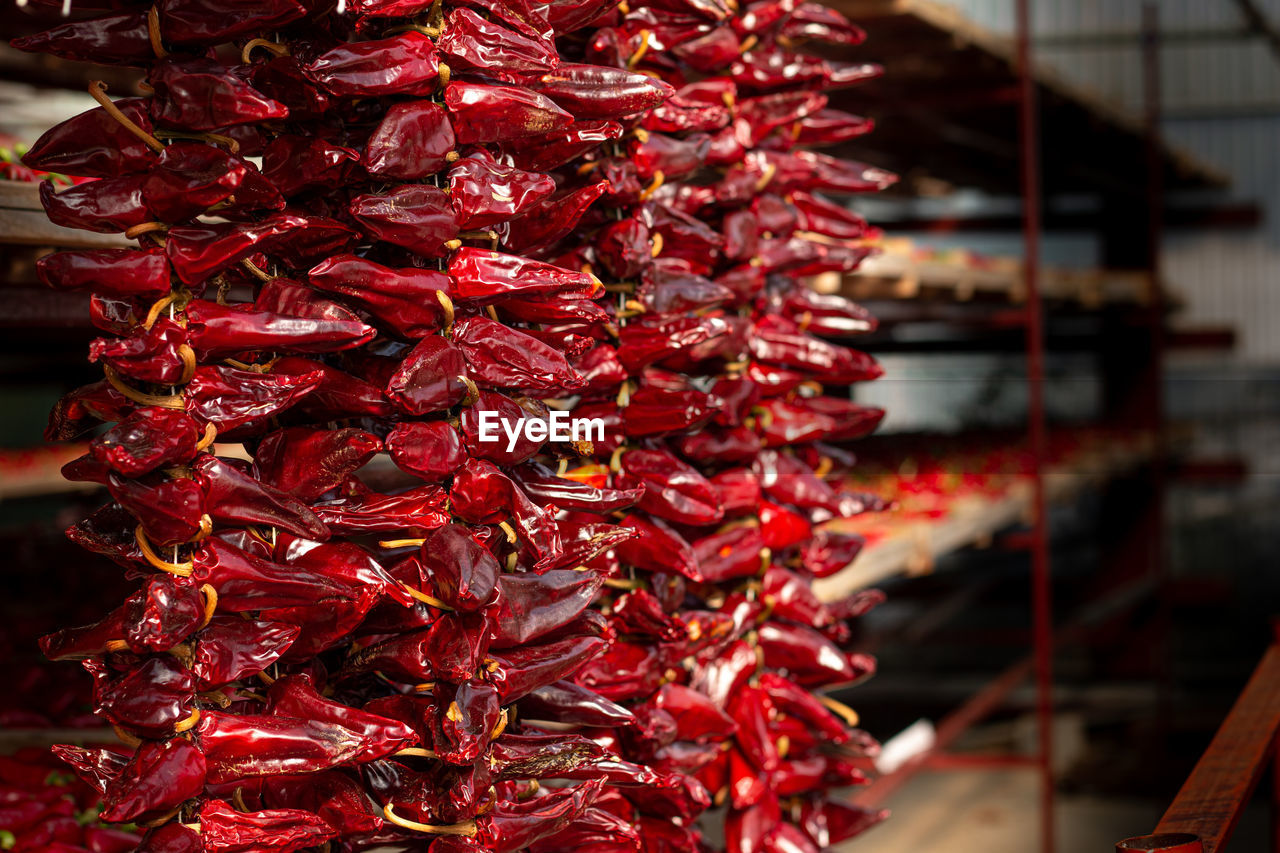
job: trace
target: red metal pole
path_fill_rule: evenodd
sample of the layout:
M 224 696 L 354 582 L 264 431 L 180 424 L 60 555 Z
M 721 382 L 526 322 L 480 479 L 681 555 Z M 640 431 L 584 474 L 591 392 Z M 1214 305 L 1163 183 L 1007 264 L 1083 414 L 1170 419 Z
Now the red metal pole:
M 1029 430 L 1035 470 L 1033 499 L 1034 519 L 1032 550 L 1032 617 L 1037 696 L 1038 748 L 1041 776 L 1041 848 L 1044 853 L 1053 853 L 1055 846 L 1054 832 L 1053 733 L 1053 619 L 1051 573 L 1043 470 L 1047 454 L 1047 429 L 1044 400 L 1044 318 L 1039 289 L 1041 206 L 1038 112 L 1032 62 L 1030 0 L 1016 0 L 1017 30 L 1017 55 L 1020 77 L 1020 135 L 1023 214 L 1024 264 L 1027 301 L 1027 363 L 1029 394 Z

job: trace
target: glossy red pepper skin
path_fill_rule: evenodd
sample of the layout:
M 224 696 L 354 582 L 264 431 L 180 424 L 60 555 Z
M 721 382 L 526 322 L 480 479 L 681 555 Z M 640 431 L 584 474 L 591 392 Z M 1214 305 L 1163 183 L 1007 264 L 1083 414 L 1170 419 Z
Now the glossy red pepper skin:
M 169 651 L 188 638 L 200 628 L 204 620 L 205 601 L 195 584 L 188 579 L 164 576 L 151 578 L 141 590 L 127 600 L 124 610 L 122 630 L 117 636 L 123 638 L 135 653 Z
M 324 373 L 318 370 L 296 375 L 285 373 L 264 374 L 221 366 L 198 368 L 184 389 L 186 411 L 201 421 L 214 425 L 220 434 L 235 433 L 244 435 L 262 432 L 267 420 L 291 408 L 319 388 L 324 378 Z
M 216 44 L 246 34 L 277 29 L 305 17 L 306 9 L 296 0 L 270 0 L 264 3 L 245 0 L 233 0 L 229 3 L 216 3 L 209 0 L 161 0 L 157 6 L 160 24 L 160 33 L 164 42 L 182 45 Z
M 136 136 L 127 130 L 100 106 L 62 122 L 43 134 L 22 157 L 23 163 L 34 169 L 87 177 L 111 178 L 148 172 L 157 161 L 157 154 Z M 153 130 L 145 98 L 129 98 L 115 102 L 115 107 L 148 134 Z
M 106 233 L 121 232 L 155 218 L 148 209 L 143 196 L 143 185 L 146 179 L 137 175 L 114 178 L 106 178 L 74 186 L 57 192 L 50 181 L 41 181 L 39 188 L 41 203 L 49 220 L 64 227 Z
M 557 185 L 549 175 L 525 171 L 512 166 L 499 164 L 482 148 L 455 162 L 449 171 L 449 187 L 459 226 L 465 229 L 477 229 L 500 223 L 528 209 L 553 193 Z
M 100 361 L 111 366 L 121 375 L 137 381 L 166 385 L 176 385 L 182 379 L 185 368 L 181 355 L 181 347 L 186 341 L 186 333 L 179 325 L 161 317 L 147 330 L 140 330 L 129 338 L 107 337 L 96 339 L 90 344 L 89 361 Z
M 318 374 L 320 379 L 299 403 L 295 413 L 314 421 L 325 421 L 342 417 L 385 417 L 391 413 L 392 407 L 378 387 L 355 376 L 316 360 L 287 356 L 275 360 L 272 366 L 272 375 L 280 377 L 288 376 L 309 378 Z
M 208 777 L 211 782 L 228 782 L 249 777 L 278 775 L 293 772 L 313 772 L 349 762 L 374 760 L 418 741 L 416 736 L 406 725 L 385 718 L 375 727 L 358 726 L 354 728 L 333 720 L 295 717 L 279 713 L 267 715 L 231 714 L 207 710 L 195 729 L 208 765 Z
M 488 849 L 502 853 L 514 853 L 541 839 L 557 833 L 569 825 L 596 800 L 604 783 L 602 778 L 573 787 L 560 789 L 525 803 L 501 803 L 480 821 L 481 829 L 479 837 Z
M 699 572 L 704 580 L 717 583 L 754 575 L 760 572 L 766 556 L 764 540 L 758 526 L 748 524 L 732 527 L 696 540 L 692 545 L 699 568 Z
M 443 107 L 438 103 L 423 100 L 399 103 L 392 106 L 365 145 L 362 161 L 369 173 L 380 177 L 410 180 L 426 177 L 444 169 L 456 144 L 453 128 Z
M 335 535 L 348 535 L 377 532 L 429 530 L 447 523 L 450 517 L 445 510 L 447 494 L 437 486 L 427 485 L 393 495 L 370 493 L 338 498 L 314 505 L 312 509 L 319 520 Z
M 603 639 L 591 636 L 569 636 L 560 640 L 508 650 L 496 651 L 490 655 L 498 663 L 489 678 L 497 689 L 502 704 L 509 704 L 538 688 L 570 676 L 600 652 L 607 645 Z
M 385 439 L 386 448 L 392 459 L 399 468 L 428 482 L 441 482 L 454 474 L 467 460 L 460 435 L 452 425 L 443 421 L 429 422 L 414 422 L 399 424 Z
M 434 42 L 423 34 L 412 30 L 385 39 L 338 46 L 303 64 L 303 72 L 318 85 L 336 97 L 374 97 L 397 94 L 428 96 L 437 88 L 438 57 Z
M 346 476 L 364 465 L 383 447 L 381 440 L 371 434 L 352 428 L 331 431 L 304 427 L 295 427 L 271 433 L 264 438 L 258 448 L 256 474 L 261 481 L 305 501 L 313 501 L 342 482 Z
M 234 617 L 218 616 L 202 632 L 196 650 L 192 670 L 202 691 L 222 686 L 243 678 L 250 677 L 262 672 L 284 654 L 300 632 L 299 626 L 279 622 L 247 621 Z
M 137 518 L 149 539 L 156 544 L 165 547 L 182 544 L 196 537 L 201 531 L 201 517 L 204 513 L 203 493 L 193 480 L 179 478 L 147 483 L 141 480 L 128 479 L 112 474 L 108 481 L 109 490 L 117 502 Z
M 124 12 L 87 21 L 74 21 L 65 23 L 42 32 L 12 40 L 10 45 L 21 50 L 50 54 L 65 59 L 84 61 L 89 60 L 104 64 L 140 67 L 150 62 L 154 57 L 149 38 L 146 14 L 137 12 Z
M 523 34 L 486 19 L 466 8 L 456 8 L 448 16 L 444 33 L 438 43 L 438 50 L 452 69 L 481 74 L 515 83 L 527 82 L 555 69 L 560 62 L 553 41 Z
M 166 465 L 185 461 L 195 454 L 195 448 L 203 432 L 198 423 L 186 413 L 172 409 L 146 408 L 135 411 L 90 443 L 90 453 L 93 458 L 126 477 L 139 477 Z
M 632 514 L 623 523 L 624 528 L 635 530 L 638 534 L 633 538 L 620 544 L 617 549 L 618 555 L 623 562 L 645 570 L 659 572 L 673 572 L 695 581 L 702 580 L 695 554 L 692 547 L 680 534 L 658 518 Z
M 367 310 L 399 337 L 413 339 L 422 338 L 439 330 L 443 322 L 444 312 L 436 295 L 439 291 L 448 295 L 450 280 L 440 271 L 412 268 L 394 269 L 351 255 L 339 255 L 328 258 L 308 271 L 308 282 L 312 287 L 349 298 Z M 421 188 L 433 192 L 432 198 L 444 196 L 432 188 Z M 442 203 L 448 205 L 447 197 Z
M 428 185 L 407 184 L 382 194 L 365 194 L 352 199 L 349 209 L 350 214 L 376 238 L 407 249 L 425 257 L 439 257 L 446 254 L 445 242 L 454 239 L 460 229 L 449 196 L 439 189 Z
M 267 844 L 285 853 L 322 844 L 336 836 L 335 830 L 323 820 L 310 812 L 294 809 L 276 809 L 242 813 L 225 801 L 213 799 L 204 803 L 199 813 L 200 838 L 205 848 L 230 853 L 251 853 Z
M 642 488 L 622 489 L 597 488 L 577 481 L 556 476 L 550 469 L 530 461 L 515 471 L 516 479 L 534 501 L 544 506 L 551 505 L 561 509 L 573 509 L 602 514 L 633 506 L 643 495 Z
M 495 227 L 502 243 L 509 251 L 527 252 L 545 249 L 570 234 L 588 212 L 589 208 L 607 191 L 607 182 L 601 181 L 564 192 L 559 192 L 533 205 L 521 214 Z
M 492 647 L 496 649 L 515 648 L 537 639 L 571 622 L 591 604 L 604 580 L 597 573 L 568 570 L 553 570 L 537 575 L 502 574 L 497 585 L 500 592 L 494 623 Z
M 547 97 L 534 91 L 516 86 L 454 81 L 445 91 L 445 105 L 449 112 L 457 141 L 466 144 L 501 142 L 553 133 L 573 124 L 573 117 Z
M 491 604 L 496 599 L 501 568 L 495 558 L 460 525 L 446 523 L 429 534 L 413 562 L 416 578 L 412 584 L 458 611 L 469 612 L 479 610 Z
M 461 423 L 465 447 L 469 456 L 474 459 L 483 459 L 505 466 L 513 466 L 525 461 L 541 450 L 547 442 L 530 438 L 523 432 L 518 434 L 515 446 L 508 452 L 508 441 L 480 440 L 479 412 L 488 411 L 496 412 L 499 418 L 514 423 L 524 418 L 546 419 L 546 410 L 527 398 L 518 403 L 511 398 L 497 392 L 482 388 L 475 402 L 462 410 Z
M 117 725 L 142 737 L 163 738 L 173 734 L 175 725 L 189 716 L 194 698 L 195 681 L 190 671 L 174 658 L 164 655 L 148 657 L 137 662 L 126 661 L 119 673 L 105 664 L 91 660 L 82 664 L 94 678 L 94 693 L 95 711 Z
M 582 380 L 569 365 L 564 354 L 537 339 L 484 317 L 469 317 L 455 324 L 452 336 L 467 362 L 471 379 L 490 387 L 552 393 L 568 393 L 582 387 Z
M 807 519 L 784 507 L 762 500 L 759 504 L 759 515 L 763 539 L 766 546 L 776 552 L 808 540 L 812 534 L 812 527 Z M 801 584 L 807 586 L 802 580 Z
M 768 667 L 789 671 L 800 684 L 833 683 L 852 681 L 874 671 L 874 661 L 865 655 L 848 655 L 814 629 L 777 622 L 769 622 L 760 628 L 760 645 Z
M 360 176 L 360 153 L 354 149 L 301 135 L 282 135 L 269 142 L 262 155 L 262 174 L 282 196 L 292 196 L 308 190 L 325 189 L 350 183 Z
M 138 849 L 139 853 L 202 853 L 204 847 L 200 834 L 180 823 L 168 823 L 148 831 Z
M 546 171 L 563 164 L 595 148 L 600 144 L 620 138 L 623 131 L 619 123 L 607 120 L 585 120 L 562 126 L 557 130 L 545 131 L 504 146 L 504 152 L 520 168 L 537 171 Z
M 148 78 L 155 91 L 151 105 L 151 118 L 164 125 L 194 131 L 208 131 L 240 124 L 287 118 L 288 110 L 285 106 L 264 96 L 236 76 L 231 69 L 214 60 L 170 57 L 159 61 L 152 66 Z
M 169 292 L 169 268 L 161 250 L 113 249 L 97 249 L 80 251 L 65 251 L 45 255 L 36 262 L 37 274 L 45 285 L 58 290 L 92 290 L 119 296 L 156 298 Z
M 164 816 L 185 801 L 203 793 L 206 769 L 205 756 L 194 744 L 181 739 L 165 741 L 145 741 L 121 771 L 106 788 L 102 812 L 103 819 L 114 822 L 146 821 Z
M 551 515 L 534 504 L 516 482 L 491 463 L 477 460 L 464 468 L 455 476 L 451 492 L 452 508 L 457 516 L 473 524 L 494 524 L 509 518 L 524 544 L 532 549 L 537 558 L 535 569 L 544 568 L 561 553 L 561 545 L 558 530 Z
M 599 65 L 562 64 L 555 69 L 537 78 L 533 86 L 572 114 L 578 120 L 618 119 L 642 112 L 663 103 L 674 91 L 670 84 L 636 72 Z
M 245 552 L 216 538 L 204 542 L 194 555 L 194 578 L 201 583 L 210 583 L 218 592 L 220 610 L 231 612 L 241 612 L 271 608 L 325 604 L 354 598 L 355 594 L 347 587 L 333 580 L 311 572 L 292 570 Z
M 558 681 L 535 689 L 519 701 L 519 706 L 523 714 L 533 719 L 541 719 L 568 724 L 611 728 L 635 725 L 634 715 L 627 709 L 571 681 Z
M 444 336 L 429 335 L 422 338 L 414 348 L 404 359 L 386 385 L 386 395 L 406 414 L 419 416 L 445 410 L 459 403 L 466 394 L 467 365 L 461 350 Z
M 717 522 L 723 519 L 723 511 L 719 505 L 715 490 L 707 480 L 692 467 L 666 452 L 654 450 L 632 450 L 623 454 L 621 461 L 623 471 L 618 483 L 625 485 L 643 485 L 644 493 L 639 502 L 640 508 L 658 517 L 684 524 L 703 525 Z
M 185 284 L 195 284 L 252 254 L 258 247 L 304 226 L 306 221 L 301 217 L 290 214 L 278 214 L 258 223 L 227 223 L 188 225 L 171 228 L 167 233 L 165 251 L 174 271 Z
M 432 721 L 433 744 L 436 752 L 452 763 L 463 764 L 472 762 L 483 753 L 491 741 L 500 721 L 502 700 L 497 686 L 486 681 L 473 679 L 457 685 L 442 680 L 437 682 L 433 697 L 439 710 Z

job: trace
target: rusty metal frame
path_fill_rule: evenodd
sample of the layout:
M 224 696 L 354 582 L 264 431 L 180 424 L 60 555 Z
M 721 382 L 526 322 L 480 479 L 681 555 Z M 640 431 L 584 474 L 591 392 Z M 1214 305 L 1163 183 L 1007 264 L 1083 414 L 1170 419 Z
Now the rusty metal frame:
M 1153 834 L 1124 840 L 1116 844 L 1116 851 L 1160 851 L 1164 853 L 1221 853 L 1227 843 L 1268 764 L 1275 759 L 1280 727 L 1280 645 L 1272 645 L 1266 652 L 1208 747 L 1157 825 Z M 1279 839 L 1273 839 L 1273 849 L 1280 850 Z

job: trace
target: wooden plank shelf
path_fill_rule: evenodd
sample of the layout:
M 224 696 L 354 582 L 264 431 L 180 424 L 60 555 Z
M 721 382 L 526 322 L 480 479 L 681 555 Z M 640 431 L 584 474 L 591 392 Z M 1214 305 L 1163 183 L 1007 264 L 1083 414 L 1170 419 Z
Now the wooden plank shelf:
M 102 234 L 59 226 L 48 220 L 39 199 L 39 185 L 35 183 L 0 181 L 0 244 L 6 244 L 45 248 L 92 248 L 121 247 L 134 245 L 120 234 Z
M 836 273 L 818 288 L 824 290 L 839 290 L 857 301 L 922 299 L 929 298 L 960 302 L 1003 302 L 1020 305 L 1025 302 L 1026 290 L 1021 262 L 1012 258 L 970 259 L 962 254 L 951 260 L 926 258 L 907 240 L 898 239 L 886 242 L 881 252 L 869 257 L 853 272 L 841 279 Z M 1087 309 L 1101 308 L 1105 305 L 1148 305 L 1152 303 L 1151 276 L 1141 272 L 1046 267 L 1041 269 L 1039 283 L 1042 299 L 1052 304 L 1068 304 Z
M 922 575 L 931 572 L 938 559 L 963 547 L 988 545 L 996 534 L 1018 523 L 1031 521 L 1033 492 L 1030 476 L 1014 479 L 1000 497 L 967 496 L 957 499 L 943 518 L 900 523 L 885 537 L 869 545 L 844 569 L 831 576 L 815 580 L 813 589 L 822 601 L 836 601 L 858 591 L 896 577 Z M 1151 441 L 1093 448 L 1074 456 L 1068 464 L 1053 467 L 1044 473 L 1047 500 L 1052 504 L 1067 504 L 1086 489 L 1107 481 L 1149 459 L 1155 447 Z M 844 529 L 844 521 L 834 521 Z

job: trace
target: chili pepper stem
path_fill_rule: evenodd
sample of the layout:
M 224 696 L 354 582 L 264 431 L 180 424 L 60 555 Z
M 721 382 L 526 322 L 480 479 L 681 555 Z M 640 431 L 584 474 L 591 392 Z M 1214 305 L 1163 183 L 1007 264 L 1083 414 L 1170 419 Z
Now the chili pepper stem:
M 859 719 L 858 713 L 845 704 L 827 695 L 818 694 L 817 698 L 824 706 L 843 719 L 847 725 L 853 727 L 858 725 Z
M 438 758 L 438 754 L 433 751 L 418 747 L 408 747 L 400 750 L 392 754 L 392 757 L 406 756 L 407 757 L 420 757 L 434 759 Z
M 145 559 L 155 568 L 182 577 L 188 577 L 194 572 L 194 565 L 192 561 L 188 561 L 180 563 L 176 561 L 171 563 L 165 561 L 158 556 L 154 550 L 145 533 L 143 526 L 139 524 L 135 529 L 135 540 Z
M 453 611 L 454 609 L 440 600 L 434 597 L 422 592 L 407 584 L 403 584 L 404 588 L 408 594 L 416 600 L 423 602 L 434 608 L 447 611 Z
M 218 602 L 218 593 L 214 587 L 206 583 L 199 588 L 204 598 L 204 614 L 201 629 L 207 626 L 211 620 L 217 608 Z
M 94 80 L 89 83 L 88 92 L 103 108 L 114 119 L 159 154 L 164 151 L 164 146 L 159 140 L 145 131 L 125 115 L 105 93 L 107 88 L 106 84 L 100 80 Z
M 147 11 L 148 38 L 154 54 L 159 59 L 163 59 L 168 55 L 168 51 L 164 47 L 162 41 L 159 24 L 159 15 L 158 10 L 154 5 Z
M 394 803 L 388 803 L 383 810 L 384 818 L 391 823 L 402 828 L 433 835 L 472 836 L 478 834 L 478 826 L 474 820 L 451 825 L 433 825 L 421 823 L 403 818 L 394 813 Z
M 204 451 L 213 445 L 217 436 L 217 430 L 216 425 L 211 422 L 205 425 L 204 434 L 196 446 L 197 451 Z
M 378 542 L 379 547 L 389 549 L 405 547 L 419 547 L 427 541 L 422 538 L 416 538 L 413 539 L 382 540 Z
M 642 29 L 639 33 L 640 43 L 638 48 L 630 57 L 627 61 L 627 68 L 633 68 L 637 65 L 647 52 L 650 46 L 650 42 L 651 32 L 647 29 Z

